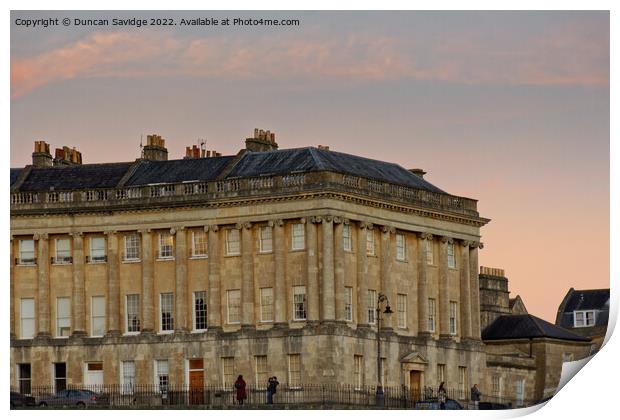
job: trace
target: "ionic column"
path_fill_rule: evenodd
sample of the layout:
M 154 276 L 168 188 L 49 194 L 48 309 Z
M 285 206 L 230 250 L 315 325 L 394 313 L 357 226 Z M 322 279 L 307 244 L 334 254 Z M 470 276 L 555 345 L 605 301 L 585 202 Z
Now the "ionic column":
M 470 245 L 469 265 L 470 267 L 470 280 L 471 312 L 475 316 L 472 316 L 472 337 L 476 339 L 481 339 L 480 322 L 480 311 L 478 265 L 478 248 L 483 249 L 483 243 L 473 242 Z
M 154 265 L 153 256 L 152 235 L 150 229 L 145 229 L 140 231 L 142 238 L 142 294 L 141 298 L 142 308 L 142 324 L 141 329 L 142 333 L 154 333 L 155 329 L 154 318 L 154 304 L 153 300 L 154 286 Z
M 323 217 L 322 230 L 322 315 L 321 320 L 335 320 L 335 304 L 334 273 L 334 241 L 333 216 L 327 215 Z
M 86 318 L 85 309 L 85 292 L 84 269 L 84 260 L 83 237 L 82 232 L 72 233 L 73 241 L 73 261 L 72 268 L 73 272 L 72 303 L 72 316 L 73 314 L 72 325 L 73 331 L 72 335 L 77 336 L 82 336 L 87 335 L 85 323 Z
M 439 264 L 439 316 L 440 336 L 450 337 L 449 320 L 450 313 L 449 310 L 449 302 L 450 298 L 449 287 L 448 273 L 447 252 L 448 244 L 452 243 L 452 239 L 444 236 L 440 241 Z
M 428 326 L 428 301 L 429 295 L 427 275 L 427 265 L 426 251 L 427 241 L 432 241 L 432 234 L 426 233 L 420 233 L 418 236 L 418 330 L 420 334 L 430 334 Z
M 344 294 L 345 290 L 345 258 L 343 244 L 343 225 L 348 225 L 350 220 L 339 217 L 334 217 L 334 222 L 335 226 L 334 231 L 334 268 L 335 290 L 335 297 L 336 319 L 343 321 L 345 321 L 345 298 Z
M 242 310 L 242 326 L 249 326 L 254 324 L 254 290 L 253 255 L 252 225 L 248 222 L 241 224 L 237 224 L 237 229 L 241 229 L 242 253 L 241 259 L 242 261 L 242 286 L 241 290 Z
M 16 337 L 15 332 L 15 303 L 14 305 L 15 297 L 15 275 L 14 271 L 15 265 L 15 250 L 14 252 L 15 241 L 12 234 L 10 237 L 10 339 L 14 339 Z
M 391 274 L 392 265 L 391 238 L 390 234 L 395 234 L 395 228 L 388 226 L 381 226 L 381 247 L 380 270 L 381 275 L 380 282 L 380 292 L 387 296 L 390 303 L 392 305 L 396 304 L 393 293 L 394 289 Z M 394 321 L 392 316 L 382 316 L 382 328 L 393 328 Z
M 34 239 L 38 241 L 37 257 L 38 261 L 38 297 L 37 301 L 38 315 L 38 327 L 37 336 L 50 336 L 50 301 L 49 262 L 49 252 L 48 233 L 34 234 Z
M 469 251 L 470 241 L 464 240 L 460 242 L 462 246 L 461 251 L 460 278 L 460 315 L 461 337 L 464 338 L 471 338 L 472 334 L 472 321 L 470 281 L 470 274 Z
M 221 317 L 220 266 L 219 229 L 218 225 L 214 224 L 204 228 L 208 233 L 208 289 L 209 293 L 208 319 L 209 328 L 215 326 L 222 327 Z
M 358 325 L 368 325 L 367 305 L 368 293 L 368 265 L 366 244 L 367 238 L 366 239 L 367 230 L 372 230 L 373 226 L 371 223 L 360 221 L 359 224 L 358 239 L 357 262 L 357 313 L 358 317 L 357 321 Z
M 117 232 L 113 231 L 106 232 L 107 238 L 107 245 L 108 249 L 107 254 L 108 281 L 107 306 L 107 331 L 108 335 L 120 335 L 121 331 L 120 320 L 120 305 L 121 301 L 120 292 L 119 250 L 119 240 Z
M 285 266 L 286 244 L 284 229 L 284 222 L 280 218 L 269 222 L 269 226 L 273 226 L 274 266 L 274 295 L 275 323 L 284 323 L 287 321 L 286 314 L 286 299 Z
M 185 332 L 190 330 L 187 321 L 187 291 L 188 287 L 187 280 L 187 231 L 183 226 L 171 229 L 172 236 L 176 233 L 175 242 L 175 320 L 174 324 L 176 332 Z
M 308 298 L 307 319 L 310 321 L 319 321 L 319 308 L 320 304 L 319 299 L 318 262 L 318 245 L 316 228 L 315 224 L 323 222 L 322 221 L 321 217 L 310 217 L 306 224 L 307 248 L 307 294 Z M 302 218 L 302 223 L 306 222 L 306 220 Z

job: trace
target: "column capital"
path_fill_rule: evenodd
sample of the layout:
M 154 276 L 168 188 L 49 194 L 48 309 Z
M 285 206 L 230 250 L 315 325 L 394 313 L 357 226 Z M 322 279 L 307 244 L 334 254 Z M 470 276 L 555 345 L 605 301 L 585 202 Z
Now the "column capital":
M 385 226 L 381 226 L 381 231 L 384 233 L 393 234 L 397 231 L 396 230 L 393 226 L 383 225 Z
M 482 242 L 475 241 L 471 241 L 469 245 L 471 249 L 472 248 L 478 248 L 482 249 L 484 246 Z
M 206 232 L 213 231 L 211 232 L 216 232 L 219 230 L 219 226 L 216 224 L 212 224 L 210 225 L 205 225 L 204 227 L 204 231 Z
M 425 232 L 421 232 L 420 234 L 419 232 L 419 238 L 425 240 L 431 240 L 433 239 L 433 235 L 430 233 Z
M 50 236 L 46 233 L 36 233 L 33 235 L 33 239 L 36 240 L 47 240 L 49 237 Z
M 70 235 L 75 239 L 79 238 L 83 236 L 83 232 L 79 231 L 80 232 L 71 232 Z M 109 232 L 103 232 L 106 234 Z
M 362 221 L 359 222 L 359 227 L 360 229 L 364 229 L 373 230 L 374 225 L 370 222 Z
M 446 236 L 442 236 L 440 239 L 442 243 L 454 244 L 454 240 L 450 237 Z
M 284 222 L 282 219 L 274 219 L 268 221 L 268 226 L 272 227 L 276 226 L 279 227 L 283 226 Z
M 322 216 L 312 216 L 309 218 L 309 222 L 311 223 L 318 224 L 323 222 L 323 220 Z
M 104 234 L 104 235 L 108 236 L 113 235 L 117 233 L 119 233 L 115 230 L 107 230 L 103 232 Z M 77 234 L 81 235 L 81 231 L 80 233 Z
M 470 247 L 470 245 L 472 242 L 468 240 L 461 240 L 460 242 L 463 247 L 468 248 Z
M 248 222 L 245 222 L 241 224 L 243 229 L 244 229 L 248 230 L 252 228 L 252 223 Z
M 151 233 L 151 229 L 149 228 L 145 228 L 141 229 L 138 229 L 138 231 L 139 233 L 145 235 L 143 234 L 147 234 Z
M 334 216 L 330 215 L 324 215 L 323 217 L 323 221 L 327 223 L 330 223 L 334 221 Z

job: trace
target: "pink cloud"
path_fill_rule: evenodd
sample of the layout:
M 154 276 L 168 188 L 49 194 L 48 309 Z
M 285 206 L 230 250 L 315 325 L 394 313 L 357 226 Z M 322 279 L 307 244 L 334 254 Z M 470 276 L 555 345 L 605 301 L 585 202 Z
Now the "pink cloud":
M 33 57 L 13 58 L 11 64 L 11 79 L 12 97 L 16 98 L 42 86 L 59 81 L 81 78 L 114 77 L 189 76 L 238 80 L 295 79 L 314 81 L 367 81 L 409 79 L 473 84 L 554 85 L 589 85 L 604 86 L 609 84 L 608 47 L 596 44 L 596 39 L 579 32 L 553 33 L 528 45 L 492 42 L 488 40 L 454 36 L 429 45 L 420 41 L 382 36 L 352 35 L 322 39 L 267 37 L 248 39 L 218 37 L 190 38 L 155 32 L 129 33 L 95 33 L 82 40 Z

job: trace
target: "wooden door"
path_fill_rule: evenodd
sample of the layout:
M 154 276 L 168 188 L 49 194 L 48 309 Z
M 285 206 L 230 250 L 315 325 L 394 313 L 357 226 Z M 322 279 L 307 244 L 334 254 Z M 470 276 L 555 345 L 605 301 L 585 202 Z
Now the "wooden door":
M 197 405 L 204 404 L 204 380 L 203 359 L 199 359 L 195 360 L 189 360 L 189 400 L 190 404 Z
M 411 370 L 410 373 L 410 385 L 411 399 L 414 401 L 419 401 L 421 398 L 421 371 Z

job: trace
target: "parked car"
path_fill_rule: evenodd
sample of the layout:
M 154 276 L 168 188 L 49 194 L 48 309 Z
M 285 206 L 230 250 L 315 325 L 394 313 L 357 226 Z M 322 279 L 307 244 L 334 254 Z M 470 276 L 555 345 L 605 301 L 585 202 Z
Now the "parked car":
M 416 402 L 415 405 L 415 409 L 422 410 L 440 410 L 440 405 L 437 398 L 430 398 L 425 400 Z M 459 410 L 463 409 L 462 405 L 458 401 L 451 399 L 447 398 L 445 404 L 445 410 Z
M 52 406 L 56 407 L 61 406 L 74 406 L 80 408 L 84 408 L 87 406 L 99 406 L 108 404 L 108 398 L 105 396 L 89 390 L 77 389 L 66 389 L 57 392 L 55 395 L 45 396 L 40 397 L 38 401 L 38 406 L 43 407 Z
M 479 410 L 497 410 L 510 409 L 512 408 L 511 404 L 507 404 L 490 402 L 479 402 L 478 407 Z
M 35 399 L 31 396 L 24 395 L 17 392 L 10 392 L 10 408 L 13 409 L 19 407 L 23 407 L 36 406 Z

